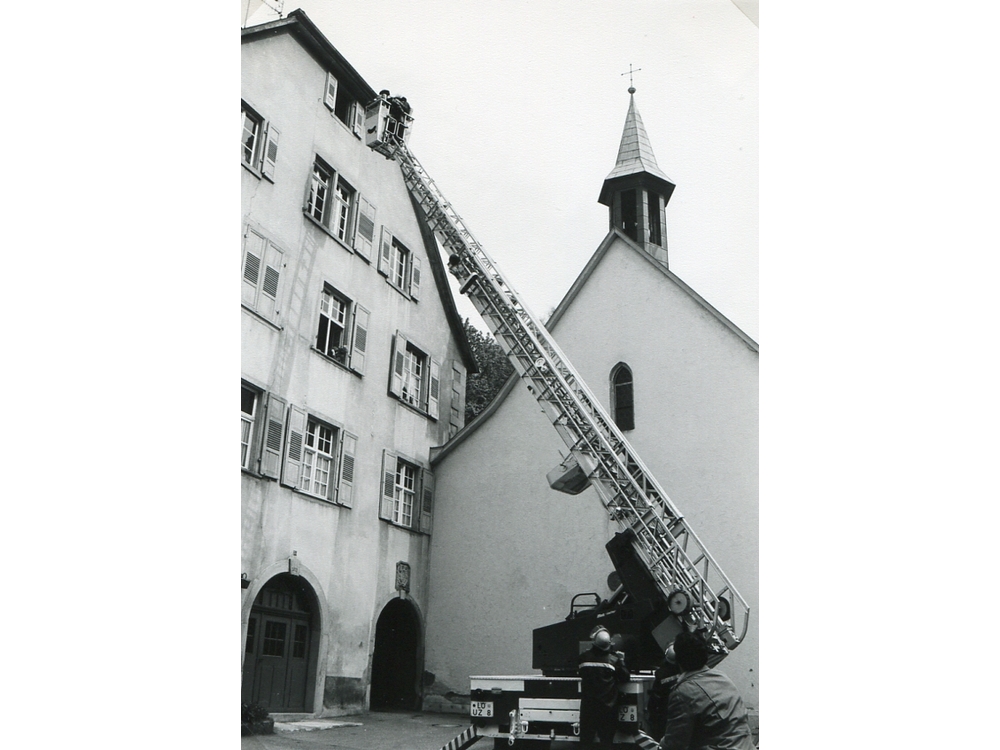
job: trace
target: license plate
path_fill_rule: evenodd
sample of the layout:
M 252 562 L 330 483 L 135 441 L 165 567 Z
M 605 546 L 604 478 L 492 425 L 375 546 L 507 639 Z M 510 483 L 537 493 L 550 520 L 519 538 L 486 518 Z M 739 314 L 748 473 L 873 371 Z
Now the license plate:
M 493 702 L 481 701 L 472 701 L 470 705 L 470 715 L 473 717 L 481 717 L 486 718 L 493 717 Z
M 633 705 L 619 706 L 618 716 L 618 720 L 622 722 L 636 723 L 638 721 L 637 706 Z

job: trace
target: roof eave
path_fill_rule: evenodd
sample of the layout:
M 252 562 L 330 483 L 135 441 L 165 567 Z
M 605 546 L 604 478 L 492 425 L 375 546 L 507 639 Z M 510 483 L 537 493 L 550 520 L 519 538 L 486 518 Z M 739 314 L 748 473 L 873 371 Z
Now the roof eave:
M 360 94 L 366 104 L 376 98 L 376 92 L 337 49 L 333 45 L 301 9 L 295 9 L 285 18 L 241 29 L 241 42 L 247 42 L 263 36 L 270 36 L 280 33 L 292 33 L 306 49 L 310 51 L 324 67 L 337 69 L 340 73 L 339 78 L 346 84 L 348 89 Z

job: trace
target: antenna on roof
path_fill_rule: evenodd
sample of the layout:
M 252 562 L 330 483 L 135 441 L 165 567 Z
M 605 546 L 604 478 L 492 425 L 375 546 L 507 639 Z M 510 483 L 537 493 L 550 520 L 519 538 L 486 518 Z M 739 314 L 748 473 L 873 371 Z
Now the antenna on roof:
M 633 69 L 631 62 L 629 72 L 620 74 L 623 76 L 627 74 L 630 78 L 630 86 L 628 90 L 629 94 L 634 94 L 636 90 L 633 84 L 633 73 L 641 71 L 641 69 Z

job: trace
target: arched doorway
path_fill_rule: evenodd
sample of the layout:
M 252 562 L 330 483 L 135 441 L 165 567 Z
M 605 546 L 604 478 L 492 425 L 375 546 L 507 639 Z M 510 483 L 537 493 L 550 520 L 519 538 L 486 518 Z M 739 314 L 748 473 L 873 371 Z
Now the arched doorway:
M 417 653 L 420 640 L 420 625 L 418 616 L 413 605 L 400 597 L 388 602 L 377 620 L 372 668 L 370 707 L 374 710 L 383 709 L 410 710 L 419 709 L 418 674 L 418 662 Z
M 312 588 L 304 578 L 284 573 L 269 580 L 256 597 L 247 626 L 242 687 L 242 701 L 260 704 L 272 712 L 310 712 L 312 708 L 320 631 L 318 601 Z

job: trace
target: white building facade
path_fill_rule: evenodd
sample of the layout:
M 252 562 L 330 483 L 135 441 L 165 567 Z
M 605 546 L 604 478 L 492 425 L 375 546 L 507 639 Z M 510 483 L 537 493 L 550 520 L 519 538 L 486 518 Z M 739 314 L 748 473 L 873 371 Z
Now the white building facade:
M 242 416 L 241 429 L 243 701 L 263 704 L 274 714 L 332 715 L 371 708 L 419 708 L 423 679 L 430 546 L 435 516 L 435 486 L 428 453 L 463 427 L 465 376 L 475 366 L 433 237 L 412 203 L 397 164 L 369 150 L 364 143 L 363 108 L 377 95 L 300 10 L 283 19 L 242 30 L 242 242 Z

